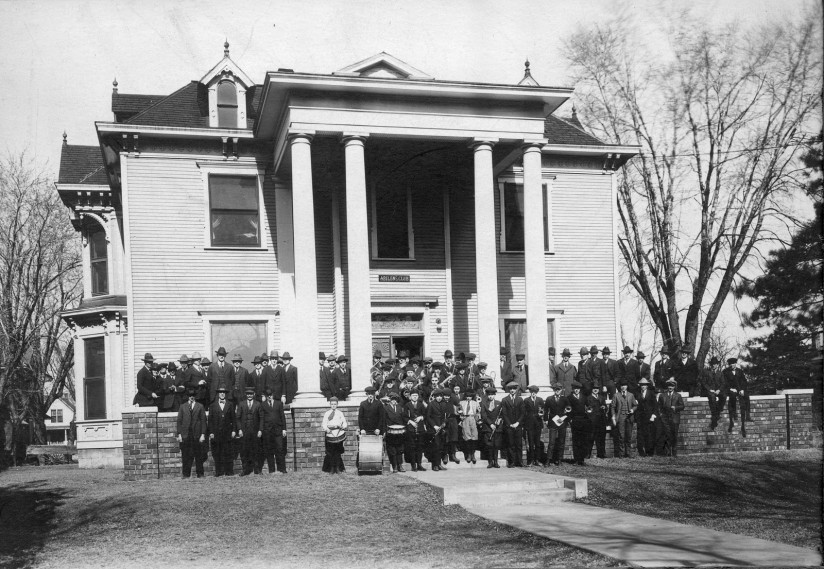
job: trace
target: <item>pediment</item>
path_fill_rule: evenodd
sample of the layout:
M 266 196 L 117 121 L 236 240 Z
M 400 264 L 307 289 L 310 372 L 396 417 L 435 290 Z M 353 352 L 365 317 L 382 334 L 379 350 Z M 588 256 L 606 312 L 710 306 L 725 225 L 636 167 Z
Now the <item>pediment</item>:
M 404 79 L 433 80 L 433 78 L 422 71 L 408 64 L 385 52 L 382 52 L 339 70 L 334 72 L 333 75 L 339 75 L 381 78 Z
M 250 88 L 254 83 L 227 54 L 221 61 L 201 78 L 200 83 L 209 86 L 226 76 L 232 76 L 236 82 L 242 84 L 245 89 Z

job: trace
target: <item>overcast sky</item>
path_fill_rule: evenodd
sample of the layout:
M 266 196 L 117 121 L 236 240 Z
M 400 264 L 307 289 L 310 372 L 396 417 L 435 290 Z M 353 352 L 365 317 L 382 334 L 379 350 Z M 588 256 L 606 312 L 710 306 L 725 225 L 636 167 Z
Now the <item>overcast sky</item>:
M 53 175 L 57 174 L 63 131 L 71 144 L 97 144 L 93 121 L 111 121 L 112 80 L 117 77 L 120 93 L 169 94 L 192 80 L 198 80 L 223 57 L 223 40 L 228 39 L 233 60 L 256 82 L 262 82 L 266 71 L 284 67 L 304 72 L 329 73 L 384 50 L 438 79 L 516 84 L 522 77 L 524 60 L 529 57 L 533 76 L 542 85 L 569 85 L 561 50 L 563 38 L 580 25 L 601 21 L 620 12 L 652 30 L 664 10 L 680 10 L 691 6 L 709 25 L 739 19 L 747 23 L 766 22 L 805 10 L 806 0 L 682 0 L 669 2 L 601 0 L 468 0 L 392 2 L 387 0 L 353 0 L 336 2 L 282 1 L 259 2 L 74 0 L 29 2 L 0 0 L 0 154 L 26 152 Z M 737 318 L 729 300 L 725 306 L 726 318 L 737 329 Z M 667 38 L 656 39 L 665 50 Z

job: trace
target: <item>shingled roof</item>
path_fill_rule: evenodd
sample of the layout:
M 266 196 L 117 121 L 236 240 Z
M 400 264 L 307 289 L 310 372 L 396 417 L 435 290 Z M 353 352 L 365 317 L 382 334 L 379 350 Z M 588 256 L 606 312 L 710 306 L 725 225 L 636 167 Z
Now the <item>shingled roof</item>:
M 116 122 L 124 122 L 133 116 L 141 112 L 166 97 L 166 95 L 121 94 L 116 91 L 112 92 L 112 105 L 111 109 L 115 117 Z
M 197 81 L 192 81 L 170 95 L 160 99 L 133 116 L 124 121 L 125 123 L 152 126 L 163 126 L 201 128 L 209 128 L 209 116 L 208 93 L 206 86 Z M 247 120 L 247 128 L 254 128 L 262 90 L 261 86 L 255 85 L 247 90 L 246 100 L 247 104 L 246 114 Z M 138 97 L 133 95 L 126 95 L 130 97 Z
M 84 184 L 109 185 L 105 170 L 100 148 L 95 146 L 69 145 L 65 143 L 62 147 L 58 183 L 75 184 Z
M 576 145 L 603 146 L 607 144 L 585 131 L 581 127 L 574 124 L 581 125 L 576 116 L 570 119 L 565 119 L 550 114 L 545 120 L 545 132 L 544 136 L 548 139 L 548 144 L 563 144 Z

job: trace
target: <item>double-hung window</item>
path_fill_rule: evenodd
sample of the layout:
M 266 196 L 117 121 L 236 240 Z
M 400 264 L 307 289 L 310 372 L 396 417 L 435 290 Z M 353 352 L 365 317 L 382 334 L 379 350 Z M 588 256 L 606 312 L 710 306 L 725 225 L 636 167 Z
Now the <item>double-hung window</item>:
M 218 127 L 234 128 L 238 128 L 238 106 L 237 89 L 235 83 L 231 81 L 222 81 L 218 84 L 217 91 L 217 101 Z
M 85 367 L 84 388 L 85 420 L 106 419 L 106 408 L 105 365 L 105 337 L 85 338 Z
M 501 205 L 501 234 L 500 239 L 502 252 L 524 252 L 525 230 L 524 218 L 525 208 L 523 182 L 513 179 L 499 181 L 499 193 Z M 543 226 L 544 250 L 548 253 L 554 253 L 554 243 L 551 214 L 552 208 L 550 180 L 542 180 L 543 212 Z
M 372 227 L 371 234 L 373 259 L 414 259 L 414 236 L 412 218 L 411 188 L 388 185 L 384 187 L 374 187 L 372 193 Z
M 220 247 L 261 247 L 260 207 L 258 176 L 213 174 L 208 174 L 209 190 L 209 229 L 211 246 Z
M 106 236 L 105 232 L 102 227 L 96 224 L 87 232 L 89 249 L 91 280 L 92 296 L 104 295 L 108 294 L 108 256 Z

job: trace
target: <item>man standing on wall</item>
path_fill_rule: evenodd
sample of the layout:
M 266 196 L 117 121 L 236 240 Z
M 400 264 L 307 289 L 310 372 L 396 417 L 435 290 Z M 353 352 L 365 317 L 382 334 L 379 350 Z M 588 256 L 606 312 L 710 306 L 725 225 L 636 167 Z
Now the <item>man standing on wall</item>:
M 298 368 L 292 365 L 292 357 L 288 351 L 283 354 L 282 358 L 284 361 L 283 375 L 284 379 L 284 393 L 281 401 L 288 405 L 292 402 L 298 390 Z
M 749 395 L 746 377 L 738 366 L 738 358 L 730 358 L 727 360 L 728 366 L 724 372 L 724 378 L 728 393 L 728 409 L 730 422 L 728 432 L 732 432 L 737 414 L 737 407 L 740 406 L 741 412 L 741 435 L 746 438 L 746 427 L 745 422 L 750 421 L 749 412 Z
M 137 393 L 134 399 L 134 403 L 140 407 L 155 406 L 158 398 L 158 389 L 151 369 L 154 359 L 151 353 L 145 353 L 143 360 L 144 365 L 137 374 Z
M 208 376 L 211 380 L 210 385 L 210 403 L 215 402 L 218 387 L 223 386 L 227 388 L 230 392 L 234 390 L 235 381 L 234 368 L 226 360 L 227 351 L 221 346 L 216 352 L 217 360 L 210 365 Z
M 202 405 L 195 400 L 197 389 L 189 386 L 188 391 L 188 402 L 183 403 L 178 411 L 177 426 L 177 439 L 180 445 L 182 457 L 182 478 L 190 478 L 192 463 L 195 462 L 197 478 L 201 478 L 205 475 L 202 461 L 198 458 L 201 454 L 201 445 L 205 442 L 207 427 L 205 410 Z
M 678 386 L 683 390 L 688 392 L 690 396 L 697 396 L 698 376 L 699 372 L 697 364 L 691 353 L 691 344 L 685 343 L 682 347 L 680 353 L 680 359 L 675 363 L 673 371 Z

